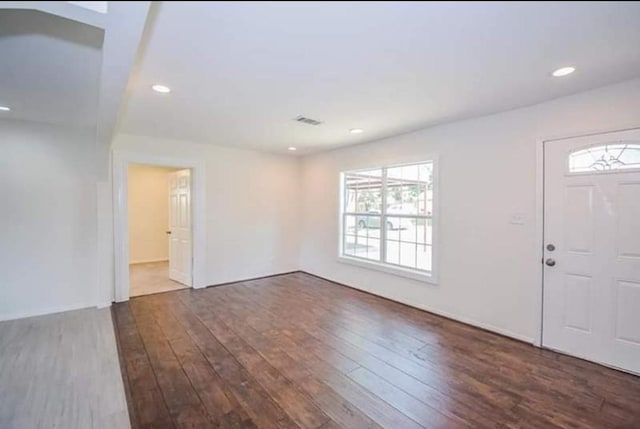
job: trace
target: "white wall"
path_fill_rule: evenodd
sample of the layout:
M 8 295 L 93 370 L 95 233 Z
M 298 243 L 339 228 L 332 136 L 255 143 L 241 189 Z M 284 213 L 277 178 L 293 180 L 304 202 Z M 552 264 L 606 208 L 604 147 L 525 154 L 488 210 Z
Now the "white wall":
M 121 134 L 115 138 L 113 150 L 149 154 L 159 157 L 171 157 L 203 161 L 206 169 L 206 221 L 204 227 L 206 238 L 205 259 L 206 263 L 205 284 L 211 285 L 291 271 L 298 269 L 299 243 L 299 161 L 292 156 L 281 156 L 205 144 Z
M 162 156 L 203 160 L 206 166 L 206 284 L 216 284 L 301 269 L 413 305 L 427 308 L 528 340 L 535 335 L 539 282 L 535 227 L 536 139 L 640 124 L 640 79 L 518 110 L 441 126 L 376 142 L 313 155 L 299 161 L 295 158 L 202 144 L 125 135 L 118 135 L 113 148 Z M 97 166 L 106 161 L 96 154 L 95 131 L 65 129 L 36 123 L 0 120 L 0 193 L 2 200 L 0 219 L 0 320 L 107 303 L 113 293 L 111 183 L 96 175 Z M 434 153 L 440 156 L 440 284 L 426 284 L 336 262 L 338 231 L 338 172 L 344 169 L 404 161 Z M 524 213 L 526 225 L 518 226 L 508 223 L 512 213 Z
M 131 164 L 128 169 L 129 255 L 130 263 L 137 263 L 169 260 L 169 247 L 166 233 L 169 221 L 168 216 L 169 207 L 168 200 L 169 196 L 168 183 L 169 173 L 176 169 L 144 165 Z
M 540 284 L 535 224 L 536 170 L 536 145 L 538 139 L 632 125 L 640 126 L 640 79 L 517 110 L 449 124 L 362 145 L 349 147 L 306 157 L 302 163 L 301 269 L 340 282 L 405 303 L 437 312 L 526 340 L 532 340 L 536 334 Z M 439 285 L 427 284 L 337 262 L 338 236 L 338 177 L 341 170 L 423 159 L 431 153 L 439 156 L 440 250 Z M 515 213 L 524 213 L 525 225 L 510 225 L 510 216 Z
M 17 120 L 0 120 L 0 194 L 2 201 L 0 216 L 0 320 L 97 305 L 97 223 L 95 130 L 77 130 Z

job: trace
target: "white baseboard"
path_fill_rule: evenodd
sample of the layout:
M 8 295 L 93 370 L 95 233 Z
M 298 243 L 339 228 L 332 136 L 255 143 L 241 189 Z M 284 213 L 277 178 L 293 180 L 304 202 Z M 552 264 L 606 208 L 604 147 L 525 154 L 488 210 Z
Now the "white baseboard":
M 271 277 L 275 277 L 300 272 L 300 269 L 291 269 L 293 270 L 282 271 L 274 273 L 253 276 L 253 277 L 238 279 L 222 280 L 215 283 L 204 286 L 194 286 L 194 289 L 197 289 L 209 287 L 213 287 L 245 282 L 249 281 L 258 280 Z
M 130 261 L 129 264 L 130 265 L 147 263 L 166 262 L 170 261 L 169 260 L 168 258 L 163 258 L 161 259 L 156 259 L 142 260 Z
M 426 306 L 422 305 L 415 305 L 403 302 L 401 303 L 441 316 L 469 325 L 473 326 L 521 341 L 535 345 L 533 338 L 518 334 L 502 328 L 496 327 L 492 325 L 462 316 L 456 315 Z
M 77 304 L 65 306 L 56 306 L 34 311 L 28 312 L 23 312 L 4 314 L 0 314 L 0 321 L 4 321 L 20 319 L 47 315 L 83 309 L 94 308 L 102 308 L 112 305 L 109 303 L 108 305 L 100 304 L 88 304 Z
M 302 272 L 340 284 L 377 296 L 415 308 L 456 321 L 479 328 L 534 345 L 536 345 L 534 338 L 523 335 L 517 333 L 466 317 L 454 314 L 438 309 L 433 308 L 425 305 L 407 302 L 366 289 L 360 287 L 349 285 L 309 271 L 301 270 Z
M 100 303 L 96 304 L 96 308 L 101 309 L 111 307 L 112 303 L 113 302 L 103 302 L 105 303 Z

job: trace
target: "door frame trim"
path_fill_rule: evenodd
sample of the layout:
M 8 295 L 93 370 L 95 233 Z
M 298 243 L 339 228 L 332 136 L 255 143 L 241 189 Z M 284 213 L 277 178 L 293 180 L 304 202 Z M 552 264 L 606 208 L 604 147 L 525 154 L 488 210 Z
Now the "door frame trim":
M 544 189 L 544 150 L 545 144 L 570 139 L 625 131 L 640 130 L 640 125 L 636 122 L 632 124 L 622 125 L 600 129 L 595 129 L 537 139 L 535 148 L 536 154 L 536 179 L 535 202 L 535 224 L 536 246 L 537 250 L 536 255 L 538 277 L 540 282 L 540 287 L 539 291 L 536 295 L 536 301 L 535 306 L 538 310 L 536 314 L 536 326 L 533 341 L 534 345 L 541 348 L 543 347 L 544 298 Z
M 206 217 L 205 182 L 205 165 L 203 161 L 192 158 L 183 158 L 167 156 L 158 156 L 151 154 L 117 150 L 112 150 L 112 161 L 114 250 L 114 298 L 117 303 L 129 300 L 129 245 L 128 222 L 128 168 L 130 164 L 139 164 L 157 166 L 182 168 L 191 170 L 191 204 L 192 232 L 192 276 L 191 287 L 195 289 L 206 287 L 205 277 L 206 237 L 204 225 Z

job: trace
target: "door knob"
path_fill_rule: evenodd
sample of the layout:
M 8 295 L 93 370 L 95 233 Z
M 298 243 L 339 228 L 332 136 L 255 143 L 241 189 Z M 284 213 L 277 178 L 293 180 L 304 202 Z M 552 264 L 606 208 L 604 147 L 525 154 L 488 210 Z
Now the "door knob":
M 550 258 L 545 261 L 545 262 L 547 266 L 553 267 L 556 263 L 556 261 L 554 259 Z
M 171 234 L 171 231 L 166 231 L 166 235 L 167 233 L 168 235 Z
M 548 244 L 546 247 L 548 251 L 554 251 L 555 249 L 555 245 L 553 244 Z

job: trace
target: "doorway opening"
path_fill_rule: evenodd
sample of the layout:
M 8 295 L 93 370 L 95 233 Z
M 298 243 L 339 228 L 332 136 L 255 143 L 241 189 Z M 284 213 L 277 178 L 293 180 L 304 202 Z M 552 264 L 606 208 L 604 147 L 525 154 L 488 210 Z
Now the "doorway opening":
M 113 221 L 114 251 L 113 255 L 114 271 L 114 286 L 112 300 L 116 302 L 128 301 L 130 294 L 129 252 L 128 201 L 128 167 L 132 164 L 171 167 L 179 171 L 187 170 L 190 174 L 188 179 L 182 178 L 182 185 L 187 184 L 189 192 L 187 208 L 190 232 L 190 244 L 185 246 L 182 242 L 182 249 L 188 249 L 189 255 L 181 259 L 181 263 L 191 270 L 188 276 L 188 281 L 177 281 L 186 283 L 188 287 L 201 288 L 207 286 L 205 265 L 206 257 L 206 248 L 204 228 L 206 217 L 205 192 L 206 170 L 205 162 L 200 159 L 171 156 L 160 156 L 148 153 L 114 150 L 112 159 L 113 175 Z
M 191 169 L 131 163 L 127 169 L 127 188 L 129 260 L 129 295 L 132 297 L 192 287 L 191 246 Z

